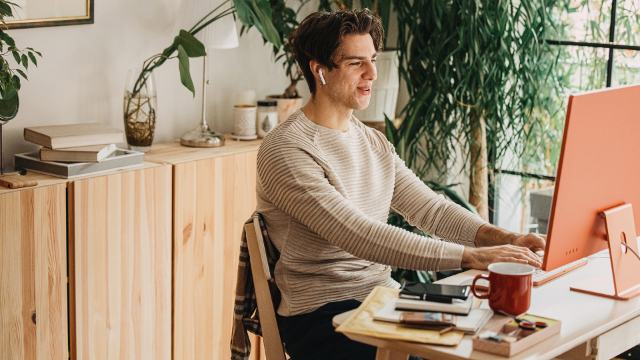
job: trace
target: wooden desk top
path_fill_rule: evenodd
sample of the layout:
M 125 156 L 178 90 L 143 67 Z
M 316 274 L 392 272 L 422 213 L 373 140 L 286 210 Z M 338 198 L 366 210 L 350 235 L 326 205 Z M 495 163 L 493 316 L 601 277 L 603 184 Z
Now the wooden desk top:
M 233 155 L 257 150 L 262 142 L 262 140 L 244 141 L 240 141 L 226 138 L 225 145 L 217 148 L 198 148 L 182 146 L 177 142 L 158 144 L 153 145 L 150 151 L 145 154 L 145 160 L 148 161 L 166 164 L 177 164 L 185 162 L 193 161 L 217 157 Z
M 562 324 L 560 335 L 543 341 L 516 355 L 512 359 L 549 359 L 560 355 L 640 315 L 640 297 L 625 301 L 618 301 L 570 291 L 569 287 L 585 281 L 596 281 L 600 279 L 611 281 L 611 272 L 608 256 L 600 253 L 590 257 L 588 264 L 548 283 L 533 289 L 532 296 L 532 305 L 528 312 L 534 314 L 561 320 Z M 466 335 L 457 347 L 436 346 L 377 339 L 369 337 L 347 335 L 354 340 L 380 347 L 387 348 L 435 359 L 506 359 L 499 356 L 472 350 L 472 336 Z M 442 280 L 438 283 L 456 284 L 467 283 L 482 271 L 471 270 Z M 336 317 L 334 323 L 346 319 Z

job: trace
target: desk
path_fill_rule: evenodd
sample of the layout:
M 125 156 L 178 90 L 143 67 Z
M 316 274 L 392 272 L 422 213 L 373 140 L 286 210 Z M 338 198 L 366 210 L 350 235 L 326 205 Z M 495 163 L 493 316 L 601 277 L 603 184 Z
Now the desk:
M 513 359 L 550 359 L 558 357 L 565 359 L 588 358 L 609 359 L 640 343 L 640 297 L 625 301 L 617 301 L 570 291 L 569 287 L 585 279 L 593 279 L 611 272 L 608 255 L 600 253 L 591 257 L 588 264 L 548 283 L 533 289 L 530 313 L 562 320 L 561 335 L 543 341 L 516 355 Z M 458 346 L 452 347 L 418 344 L 399 341 L 377 339 L 372 337 L 347 335 L 352 339 L 378 347 L 378 359 L 405 359 L 408 354 L 419 356 L 429 359 L 506 359 L 498 356 L 473 350 L 471 335 L 466 335 Z M 447 284 L 469 283 L 474 276 L 482 272 L 475 270 L 470 270 L 437 282 Z M 346 318 L 341 315 L 334 317 L 334 324 L 338 324 Z

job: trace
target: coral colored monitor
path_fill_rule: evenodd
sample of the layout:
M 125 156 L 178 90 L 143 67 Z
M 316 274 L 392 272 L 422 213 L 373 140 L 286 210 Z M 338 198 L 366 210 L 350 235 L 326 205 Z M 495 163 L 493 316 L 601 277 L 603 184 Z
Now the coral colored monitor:
M 640 234 L 640 85 L 607 89 L 569 96 L 561 154 L 558 167 L 543 266 L 547 271 L 595 253 L 608 247 L 607 236 L 603 211 L 624 204 L 632 204 L 635 233 Z

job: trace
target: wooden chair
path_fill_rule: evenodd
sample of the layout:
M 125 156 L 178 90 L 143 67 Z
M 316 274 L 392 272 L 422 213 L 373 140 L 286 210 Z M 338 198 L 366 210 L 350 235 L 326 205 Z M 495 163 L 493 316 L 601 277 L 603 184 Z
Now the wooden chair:
M 267 360 L 286 360 L 283 344 L 281 340 L 276 318 L 272 294 L 270 289 L 269 282 L 274 280 L 267 261 L 267 254 L 258 216 L 256 213 L 253 218 L 253 222 L 245 225 L 245 229 L 250 260 L 252 275 L 255 288 L 257 304 L 262 332 L 263 341 Z

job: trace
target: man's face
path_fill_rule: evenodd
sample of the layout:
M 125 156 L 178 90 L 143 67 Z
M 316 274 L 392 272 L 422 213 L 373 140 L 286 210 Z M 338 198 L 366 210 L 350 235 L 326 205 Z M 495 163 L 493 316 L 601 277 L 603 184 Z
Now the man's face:
M 375 64 L 376 52 L 371 36 L 368 34 L 351 34 L 343 37 L 342 41 L 334 56 L 334 62 L 338 65 L 333 69 L 325 73 L 325 78 L 327 83 L 324 87 L 328 95 L 335 103 L 339 104 L 348 109 L 361 110 L 366 108 L 369 104 L 371 96 L 371 90 L 373 81 L 377 79 L 377 73 Z

